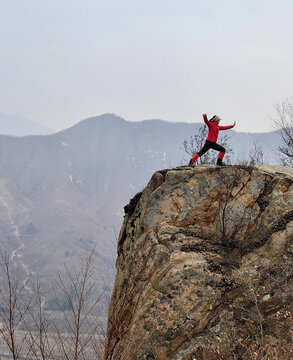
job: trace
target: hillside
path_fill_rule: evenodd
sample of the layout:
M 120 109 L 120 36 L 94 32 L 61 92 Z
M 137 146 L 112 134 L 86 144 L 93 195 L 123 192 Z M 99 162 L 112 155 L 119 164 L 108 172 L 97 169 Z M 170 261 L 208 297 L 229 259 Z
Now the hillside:
M 28 276 L 38 275 L 49 285 L 65 261 L 76 263 L 82 249 L 90 249 L 96 244 L 97 263 L 101 274 L 101 282 L 111 287 L 114 274 L 115 250 L 117 237 L 123 216 L 123 207 L 134 194 L 143 189 L 152 173 L 158 169 L 180 165 L 185 154 L 181 149 L 183 141 L 196 131 L 198 124 L 170 123 L 158 120 L 152 120 L 133 123 L 111 114 L 106 114 L 101 116 L 84 120 L 71 128 L 52 135 L 20 137 L 0 136 L 0 232 L 1 246 L 14 254 L 13 260 L 23 267 Z M 238 150 L 243 153 L 257 134 L 246 135 L 246 140 Z M 263 137 L 263 147 L 272 144 L 277 134 L 269 133 Z M 235 143 L 239 142 L 237 133 L 231 132 Z
M 109 311 L 107 341 L 104 360 L 149 359 L 164 360 L 277 359 L 292 360 L 293 290 L 292 274 L 293 256 L 293 169 L 270 166 L 257 168 L 242 166 L 217 167 L 210 165 L 195 168 L 181 167 L 156 172 L 142 193 L 138 193 L 125 208 L 125 217 L 118 241 L 115 284 Z

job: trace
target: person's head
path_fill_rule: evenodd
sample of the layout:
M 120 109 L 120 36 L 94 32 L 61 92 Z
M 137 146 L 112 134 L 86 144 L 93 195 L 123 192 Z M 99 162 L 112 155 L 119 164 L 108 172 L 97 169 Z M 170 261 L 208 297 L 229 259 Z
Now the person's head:
M 219 124 L 219 123 L 221 120 L 221 118 L 217 115 L 215 115 L 209 120 L 214 123 Z

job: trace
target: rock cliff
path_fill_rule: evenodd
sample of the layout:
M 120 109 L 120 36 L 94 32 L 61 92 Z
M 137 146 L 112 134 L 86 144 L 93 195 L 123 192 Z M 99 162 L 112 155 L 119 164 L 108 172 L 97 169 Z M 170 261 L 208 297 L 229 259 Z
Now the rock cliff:
M 136 195 L 125 208 L 125 219 L 119 236 L 116 279 L 109 312 L 107 339 L 104 360 L 175 359 L 190 360 L 213 359 L 292 359 L 293 309 L 293 275 L 292 271 L 293 247 L 293 169 L 265 166 L 257 168 L 238 166 L 217 167 L 213 166 L 200 166 L 195 168 L 184 167 L 156 172 L 143 192 Z

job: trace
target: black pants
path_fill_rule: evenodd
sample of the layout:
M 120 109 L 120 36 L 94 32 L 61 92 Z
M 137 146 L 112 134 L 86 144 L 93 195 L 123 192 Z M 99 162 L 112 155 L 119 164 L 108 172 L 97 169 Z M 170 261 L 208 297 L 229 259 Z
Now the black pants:
M 224 147 L 216 143 L 206 140 L 206 141 L 202 149 L 198 152 L 196 153 L 200 156 L 201 156 L 206 153 L 209 149 L 213 149 L 221 152 L 225 152 L 226 151 Z

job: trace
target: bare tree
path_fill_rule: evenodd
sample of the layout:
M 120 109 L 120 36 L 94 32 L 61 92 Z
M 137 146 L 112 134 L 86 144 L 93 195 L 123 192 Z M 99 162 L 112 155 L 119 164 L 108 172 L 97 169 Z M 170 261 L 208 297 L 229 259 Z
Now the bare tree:
M 85 257 L 82 262 L 81 268 L 72 267 L 70 270 L 66 264 L 64 274 L 60 273 L 56 282 L 57 288 L 55 290 L 56 296 L 56 301 L 63 316 L 63 321 L 64 329 L 60 329 L 57 325 L 55 329 L 59 340 L 60 349 L 64 359 L 72 360 L 87 359 L 96 359 L 97 351 L 97 347 L 93 348 L 94 341 L 100 341 L 99 337 L 101 324 L 98 320 L 96 314 L 97 307 L 101 299 L 102 295 L 96 295 L 97 279 L 95 278 L 94 265 L 93 263 L 95 250 L 93 249 L 89 256 Z M 57 290 L 63 295 L 67 308 L 64 306 L 64 302 L 60 301 L 59 296 L 57 296 Z
M 58 305 L 60 311 L 55 311 L 53 316 L 51 312 L 46 309 L 46 299 L 48 295 L 43 292 L 39 280 L 34 284 L 22 278 L 22 273 L 11 264 L 10 256 L 5 253 L 0 252 L 0 323 L 0 333 L 8 350 L 0 349 L 10 353 L 12 359 L 17 360 L 31 359 L 42 360 L 62 359 L 81 360 L 102 359 L 105 339 L 104 316 L 106 310 L 102 308 L 107 305 L 101 299 L 103 294 L 97 295 L 97 276 L 94 266 L 95 250 L 82 257 L 81 267 L 71 267 L 65 266 L 63 274 L 59 271 L 55 289 L 55 301 Z
M 32 288 L 34 294 L 33 303 L 29 310 L 29 317 L 24 321 L 25 325 L 25 329 L 28 335 L 27 338 L 27 343 L 30 349 L 31 355 L 37 359 L 47 360 L 48 359 L 53 359 L 56 351 L 56 342 L 54 338 L 55 318 L 46 311 L 46 304 L 45 299 L 46 295 L 42 292 L 40 282 L 38 279 Z
M 259 145 L 257 141 L 255 141 L 253 142 L 253 146 L 250 150 L 249 155 L 249 160 L 250 160 L 248 165 L 251 166 L 255 166 L 264 164 L 265 162 L 263 148 Z
M 278 149 L 283 166 L 284 165 L 293 167 L 293 99 L 291 100 L 287 99 L 287 100 L 275 106 L 277 114 L 277 119 L 275 120 L 275 124 L 282 139 L 282 145 L 279 146 Z
M 207 137 L 208 133 L 208 127 L 205 125 L 200 125 L 198 133 L 192 136 L 191 136 L 189 140 L 185 139 L 183 143 L 183 149 L 187 154 L 191 156 L 191 157 L 203 147 Z M 204 155 L 197 159 L 198 164 L 211 164 L 216 162 L 218 155 L 218 151 L 210 150 L 204 154 Z M 219 137 L 219 144 L 226 148 L 227 153 L 225 159 L 227 163 L 230 163 L 233 152 L 232 148 L 230 147 L 229 142 L 230 137 L 226 135 Z
M 0 333 L 11 355 L 14 360 L 23 359 L 27 357 L 30 350 L 24 346 L 26 344 L 27 336 L 26 332 L 21 332 L 19 331 L 30 308 L 31 304 L 31 300 L 24 301 L 25 292 L 28 281 L 22 278 L 21 273 L 16 269 L 12 269 L 12 265 L 10 261 L 10 256 L 6 253 L 0 252 L 0 267 L 1 275 L 0 298 L 0 318 L 2 325 L 0 328 Z
M 230 243 L 231 244 L 235 236 L 242 226 L 245 214 L 239 215 L 233 208 L 233 199 L 241 190 L 243 186 L 242 181 L 243 175 L 244 177 L 248 170 L 237 168 L 230 172 L 224 171 L 220 171 L 215 175 L 219 184 L 216 190 L 219 204 L 219 209 L 218 213 L 219 221 L 219 228 L 221 236 L 221 240 L 225 242 L 226 244 Z
M 249 166 L 258 166 L 267 163 L 267 161 L 264 156 L 264 152 L 262 146 L 258 144 L 258 141 L 254 141 L 252 146 L 249 151 L 248 158 L 244 157 L 241 157 L 243 158 L 237 160 L 237 164 Z
M 253 275 L 244 272 L 237 280 L 240 287 L 242 296 L 238 301 L 231 305 L 236 323 L 231 336 L 239 346 L 243 355 L 246 354 L 245 358 L 252 360 L 260 360 L 281 359 L 288 360 L 292 358 L 293 351 L 292 338 L 292 327 L 293 321 L 292 310 L 292 294 L 287 290 L 293 274 L 292 265 L 292 256 L 290 260 L 286 255 L 281 258 L 280 263 L 273 268 L 268 269 L 259 267 Z M 270 335 L 274 336 L 276 340 L 272 345 L 265 336 L 268 331 L 268 323 L 273 324 L 274 322 L 279 324 L 270 328 Z M 274 302 L 274 307 L 271 306 L 272 302 Z

